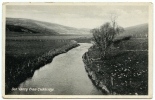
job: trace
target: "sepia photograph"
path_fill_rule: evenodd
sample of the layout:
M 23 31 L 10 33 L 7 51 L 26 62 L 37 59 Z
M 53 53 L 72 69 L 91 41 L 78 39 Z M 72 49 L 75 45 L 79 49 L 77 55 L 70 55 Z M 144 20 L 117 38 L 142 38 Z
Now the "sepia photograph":
M 152 77 L 153 69 L 152 59 L 153 27 L 153 4 L 148 2 L 142 3 L 138 2 L 132 3 L 76 3 L 30 3 L 3 3 L 3 67 L 3 78 L 2 83 L 3 98 L 152 98 Z

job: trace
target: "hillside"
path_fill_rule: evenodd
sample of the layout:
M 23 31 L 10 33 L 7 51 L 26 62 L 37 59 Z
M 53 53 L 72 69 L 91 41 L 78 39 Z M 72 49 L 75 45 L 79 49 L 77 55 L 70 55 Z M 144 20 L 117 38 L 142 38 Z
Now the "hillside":
M 70 34 L 76 35 L 89 34 L 89 29 L 79 29 L 71 27 L 69 27 L 53 23 L 51 23 L 39 21 L 29 19 L 17 18 L 6 18 L 6 30 L 7 34 L 26 34 L 24 33 L 32 35 L 38 34 L 36 35 L 59 35 L 68 34 L 72 35 Z
M 142 24 L 138 25 L 125 28 L 125 31 L 117 36 L 116 38 L 128 37 L 129 36 L 133 38 L 137 38 L 135 37 L 140 38 L 147 38 L 148 34 L 148 24 L 146 23 L 144 24 Z

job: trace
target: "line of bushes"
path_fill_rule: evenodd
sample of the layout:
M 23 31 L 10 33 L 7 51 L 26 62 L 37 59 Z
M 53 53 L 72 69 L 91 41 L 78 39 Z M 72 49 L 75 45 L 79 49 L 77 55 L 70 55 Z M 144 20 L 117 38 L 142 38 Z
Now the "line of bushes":
M 69 44 L 65 45 L 60 48 L 52 50 L 51 50 L 48 52 L 47 52 L 41 56 L 34 59 L 35 60 L 30 60 L 27 62 L 25 62 L 21 65 L 15 67 L 17 68 L 11 68 L 4 71 L 6 72 L 5 79 L 5 93 L 8 94 L 11 92 L 12 87 L 18 87 L 19 84 L 27 79 L 27 78 L 32 77 L 35 71 L 36 70 L 45 65 L 46 64 L 50 63 L 54 57 L 58 55 L 66 52 L 75 47 L 79 46 L 76 41 L 71 41 Z

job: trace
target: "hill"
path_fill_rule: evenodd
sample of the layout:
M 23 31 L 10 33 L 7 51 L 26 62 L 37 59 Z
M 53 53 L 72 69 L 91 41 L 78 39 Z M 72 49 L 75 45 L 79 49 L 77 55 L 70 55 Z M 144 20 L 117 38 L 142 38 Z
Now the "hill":
M 24 34 L 29 35 L 27 34 L 32 35 L 62 35 L 67 34 L 72 35 L 76 35 L 89 34 L 89 29 L 79 29 L 71 27 L 69 27 L 53 23 L 44 22 L 40 21 L 33 20 L 31 19 L 15 18 L 6 18 L 6 30 L 7 34 Z
M 147 38 L 148 34 L 148 24 L 146 23 L 144 24 L 142 24 L 138 25 L 125 28 L 125 31 L 117 36 L 116 38 L 129 37 L 129 36 L 133 38 Z

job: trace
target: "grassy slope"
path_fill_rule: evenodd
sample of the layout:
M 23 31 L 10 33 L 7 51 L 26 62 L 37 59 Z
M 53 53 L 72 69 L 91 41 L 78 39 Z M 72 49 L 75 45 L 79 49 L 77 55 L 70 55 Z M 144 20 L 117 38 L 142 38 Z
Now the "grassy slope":
M 135 37 L 140 38 L 146 38 L 146 37 L 148 34 L 148 24 L 146 23 L 144 24 L 138 25 L 131 27 L 129 27 L 125 28 L 125 32 L 121 34 L 119 34 L 116 38 L 116 39 L 119 38 L 123 37 L 132 36 L 132 38 L 137 38 Z
M 12 25 L 12 28 L 14 25 L 14 28 L 20 28 L 18 27 L 22 28 L 21 27 L 30 31 L 33 33 L 41 33 L 38 35 L 51 35 L 66 34 L 76 34 L 80 35 L 85 34 L 89 34 L 89 29 L 79 29 L 71 27 L 69 27 L 57 24 L 45 22 L 28 19 L 16 18 L 6 18 L 6 25 L 8 25 L 7 28 L 8 31 L 10 27 L 9 25 Z M 16 34 L 19 35 L 17 34 L 21 32 L 19 32 L 15 32 L 12 34 Z M 32 33 L 31 35 L 33 35 Z
M 110 88 L 114 91 L 119 94 L 137 94 L 141 95 L 145 94 L 145 96 L 148 92 L 148 37 L 147 39 L 148 31 L 148 26 L 147 24 L 143 24 L 143 25 L 136 26 L 124 29 L 127 30 L 122 34 L 121 34 L 115 39 L 121 39 L 125 37 L 131 36 L 132 37 L 128 40 L 118 41 L 120 42 L 115 42 L 111 47 L 107 53 L 107 59 L 102 62 L 104 63 L 100 63 L 101 67 L 101 69 L 99 73 L 98 74 L 98 78 L 102 78 L 102 74 L 99 74 L 105 71 L 114 78 L 113 83 L 114 81 L 114 86 L 109 88 L 110 90 Z M 100 53 L 96 50 L 97 48 L 93 49 L 91 49 L 89 50 L 89 54 L 93 59 L 99 58 Z M 94 62 L 94 67 L 95 67 L 97 63 Z M 95 68 L 93 69 L 97 71 L 97 68 Z

